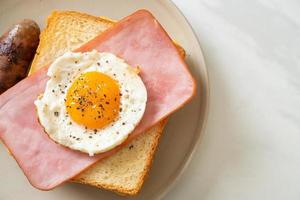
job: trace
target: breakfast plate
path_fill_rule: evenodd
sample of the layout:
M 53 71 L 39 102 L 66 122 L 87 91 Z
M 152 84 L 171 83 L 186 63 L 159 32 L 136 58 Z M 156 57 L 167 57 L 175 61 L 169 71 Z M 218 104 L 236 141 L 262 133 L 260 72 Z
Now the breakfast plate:
M 139 9 L 144 8 L 152 12 L 173 39 L 181 45 L 186 51 L 186 61 L 197 83 L 197 88 L 196 95 L 191 102 L 171 116 L 160 142 L 149 176 L 141 191 L 137 196 L 131 197 L 133 199 L 161 199 L 171 187 L 178 179 L 183 172 L 189 162 L 203 132 L 207 114 L 208 102 L 208 78 L 203 56 L 197 39 L 188 23 L 176 7 L 170 1 L 121 1 L 115 0 L 107 1 L 103 0 L 96 3 L 91 1 L 62 1 L 48 0 L 50 1 L 36 0 L 23 1 L 19 0 L 11 0 L 9 1 L 1 1 L 0 12 L 0 17 L 1 21 L 0 32 L 3 33 L 8 26 L 24 18 L 31 18 L 38 22 L 42 30 L 45 26 L 45 20 L 52 10 L 73 10 L 87 13 L 97 16 L 108 16 L 113 19 L 117 20 Z M 43 192 L 31 187 L 25 177 L 12 157 L 8 156 L 3 144 L 0 148 L 1 169 L 0 174 L 1 180 L 0 199 L 7 199 L 76 199 L 125 199 L 108 191 L 100 190 L 96 188 L 79 184 L 71 183 L 66 184 L 48 192 Z

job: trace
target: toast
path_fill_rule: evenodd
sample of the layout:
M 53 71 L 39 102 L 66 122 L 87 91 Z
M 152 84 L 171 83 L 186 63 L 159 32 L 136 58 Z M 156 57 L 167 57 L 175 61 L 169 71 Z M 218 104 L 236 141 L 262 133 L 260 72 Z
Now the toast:
M 142 134 L 113 155 L 100 161 L 91 167 L 75 177 L 72 181 L 114 191 L 123 195 L 134 195 L 138 193 L 143 183 L 150 168 L 158 143 L 167 120 L 163 120 L 157 124 L 147 132 Z M 40 36 L 40 42 L 31 66 L 30 74 L 49 63 L 67 51 L 73 50 L 90 40 L 107 29 L 113 26 L 115 22 L 107 18 L 101 17 L 95 17 L 90 15 L 72 11 L 55 11 L 47 18 L 47 26 Z M 184 50 L 179 45 L 175 45 L 183 58 L 185 55 Z

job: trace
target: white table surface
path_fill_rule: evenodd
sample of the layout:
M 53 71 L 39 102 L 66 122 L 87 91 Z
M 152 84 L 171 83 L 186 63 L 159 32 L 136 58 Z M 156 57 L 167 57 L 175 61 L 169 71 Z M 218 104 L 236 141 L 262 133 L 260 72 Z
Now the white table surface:
M 173 0 L 190 22 L 197 34 L 205 56 L 209 74 L 211 95 L 209 117 L 206 131 L 190 165 L 180 180 L 164 199 L 171 200 L 195 199 L 208 200 L 234 200 L 261 199 L 300 200 L 300 194 L 300 33 L 300 0 L 254 0 L 250 1 L 242 0 Z

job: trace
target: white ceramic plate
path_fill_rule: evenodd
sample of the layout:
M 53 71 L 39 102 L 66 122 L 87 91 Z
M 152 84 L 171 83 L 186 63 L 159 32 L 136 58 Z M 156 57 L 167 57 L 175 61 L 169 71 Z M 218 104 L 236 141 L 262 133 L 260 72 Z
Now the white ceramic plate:
M 12 24 L 24 18 L 30 18 L 36 20 L 39 24 L 41 28 L 44 28 L 46 17 L 50 14 L 51 10 L 57 9 L 76 10 L 98 16 L 107 16 L 113 19 L 119 19 L 141 8 L 145 8 L 151 11 L 161 23 L 173 39 L 183 46 L 187 53 L 186 60 L 191 70 L 197 81 L 198 88 L 196 97 L 187 105 L 179 111 L 173 114 L 165 130 L 157 151 L 153 165 L 148 178 L 145 183 L 140 194 L 131 199 L 160 199 L 176 181 L 187 165 L 193 153 L 203 131 L 207 113 L 208 95 L 208 85 L 207 72 L 201 50 L 197 39 L 188 23 L 180 12 L 171 2 L 167 1 L 131 0 L 100 0 L 96 1 L 78 0 L 12 0 L 0 0 L 0 32 L 2 33 Z M 80 184 L 68 183 L 52 191 L 46 192 L 40 191 L 34 188 L 30 185 L 12 157 L 8 155 L 4 147 L 0 143 L 0 199 L 11 200 L 31 199 L 32 200 L 50 200 L 54 199 L 73 200 L 88 200 L 125 199 L 129 197 L 121 197 L 111 192 Z

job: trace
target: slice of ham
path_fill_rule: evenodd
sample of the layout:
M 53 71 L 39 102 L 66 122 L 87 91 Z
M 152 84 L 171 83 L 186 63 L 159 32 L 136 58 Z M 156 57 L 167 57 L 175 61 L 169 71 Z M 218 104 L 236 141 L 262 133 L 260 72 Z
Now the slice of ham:
M 146 86 L 148 94 L 148 99 L 145 113 L 141 122 L 134 131 L 123 144 L 110 151 L 90 157 L 86 154 L 66 148 L 54 142 L 44 133 L 43 128 L 39 123 L 35 110 L 34 101 L 39 94 L 43 93 L 48 78 L 46 75 L 47 67 L 45 67 L 16 85 L 0 96 L 0 138 L 12 154 L 16 160 L 31 184 L 35 187 L 42 190 L 49 190 L 72 178 L 96 162 L 103 158 L 111 155 L 127 143 L 169 115 L 191 99 L 195 92 L 195 82 L 188 70 L 186 65 L 178 53 L 176 48 L 167 34 L 161 26 L 149 12 L 145 10 L 140 10 L 123 19 L 110 29 L 95 38 L 76 50 L 82 52 L 89 51 L 95 49 L 101 52 L 111 52 L 126 60 L 130 65 L 141 67 L 141 76 Z

